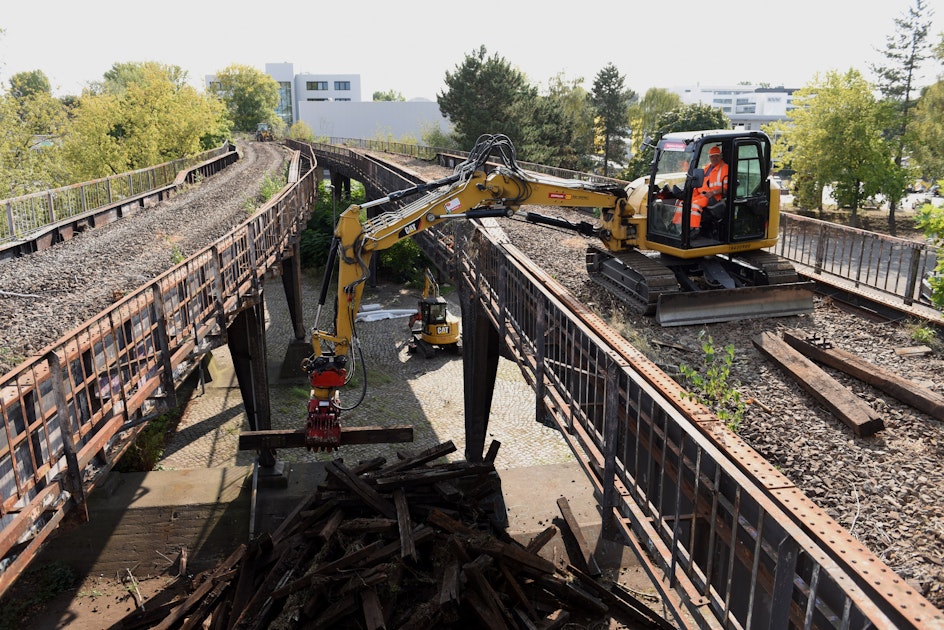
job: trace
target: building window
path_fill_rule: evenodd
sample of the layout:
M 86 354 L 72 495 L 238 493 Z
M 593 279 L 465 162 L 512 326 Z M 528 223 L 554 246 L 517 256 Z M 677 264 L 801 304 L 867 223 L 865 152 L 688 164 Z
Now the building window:
M 351 99 L 349 98 L 336 98 L 335 101 L 351 101 Z
M 334 90 L 339 91 L 351 91 L 351 86 L 350 81 L 334 81 Z
M 328 91 L 328 81 L 307 81 L 306 84 L 306 89 L 310 91 Z
M 306 100 L 310 102 L 324 102 L 329 100 L 326 98 L 307 98 Z
M 293 123 L 292 102 L 292 94 L 291 83 L 287 82 L 279 82 L 279 102 L 275 111 L 285 123 L 287 127 L 291 127 Z
M 222 85 L 220 81 L 211 81 L 209 84 L 209 89 L 214 92 L 218 93 L 222 91 Z

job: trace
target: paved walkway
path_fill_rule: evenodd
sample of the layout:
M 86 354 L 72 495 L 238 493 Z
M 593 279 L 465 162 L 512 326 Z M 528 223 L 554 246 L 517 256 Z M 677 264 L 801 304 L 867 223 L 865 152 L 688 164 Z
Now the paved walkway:
M 464 444 L 463 368 L 461 358 L 444 352 L 430 360 L 407 352 L 408 331 L 406 318 L 358 323 L 368 376 L 368 387 L 363 403 L 343 415 L 344 426 L 407 424 L 414 426 L 414 444 L 342 447 L 338 453 L 315 453 L 300 449 L 280 449 L 276 457 L 286 462 L 329 461 L 339 456 L 354 462 L 382 455 L 394 460 L 397 449 L 420 450 L 452 439 L 458 449 L 450 458 L 463 459 Z M 158 465 L 162 469 L 186 469 L 253 464 L 255 452 L 238 452 L 238 434 L 249 427 L 227 347 L 214 351 L 209 380 L 195 390 L 184 411 L 179 427 Z M 502 443 L 495 467 L 502 469 L 575 462 L 572 454 L 559 433 L 535 422 L 535 397 L 515 364 L 501 358 L 496 381 L 486 446 L 494 439 Z M 272 422 L 273 429 L 302 429 L 307 409 L 308 388 L 299 366 L 297 381 L 279 378 L 292 330 L 280 279 L 269 279 L 264 287 Z M 390 287 L 366 288 L 362 305 L 379 304 L 384 308 L 413 308 L 421 291 Z M 312 327 L 320 278 L 304 278 L 305 329 Z M 360 396 L 360 386 L 354 385 L 342 390 L 342 405 L 351 406 Z

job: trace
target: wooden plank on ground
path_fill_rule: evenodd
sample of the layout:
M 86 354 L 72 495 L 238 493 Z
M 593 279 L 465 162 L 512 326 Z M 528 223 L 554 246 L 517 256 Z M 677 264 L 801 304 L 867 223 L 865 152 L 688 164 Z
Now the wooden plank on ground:
M 580 526 L 569 505 L 569 503 L 565 497 L 561 497 L 556 501 L 568 529 L 581 554 L 581 564 L 589 575 L 596 577 L 600 576 L 602 572 L 595 559 L 592 550 L 583 535 Z
M 413 427 L 409 425 L 398 425 L 390 427 L 342 427 L 340 441 L 341 446 L 352 445 L 375 444 L 413 442 Z M 271 448 L 306 448 L 305 429 L 297 430 L 275 430 L 249 431 L 241 433 L 239 437 L 239 450 L 251 450 Z
M 944 420 L 944 397 L 911 381 L 842 349 L 833 347 L 829 344 L 821 344 L 812 342 L 807 334 L 799 330 L 783 332 L 783 337 L 785 342 L 807 357 L 819 363 L 827 365 L 874 386 L 898 400 L 939 420 Z
M 751 339 L 759 351 L 777 364 L 786 372 L 793 377 L 797 384 L 858 435 L 864 437 L 869 436 L 884 428 L 884 421 L 871 407 L 784 341 L 771 333 L 766 332 Z

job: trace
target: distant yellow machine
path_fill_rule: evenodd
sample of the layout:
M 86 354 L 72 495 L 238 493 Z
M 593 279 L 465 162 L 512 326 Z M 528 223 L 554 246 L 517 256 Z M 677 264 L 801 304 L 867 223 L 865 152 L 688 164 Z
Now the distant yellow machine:
M 408 348 L 411 353 L 421 352 L 426 359 L 434 356 L 437 348 L 457 353 L 461 352 L 460 319 L 448 312 L 446 300 L 441 296 L 439 286 L 429 269 L 426 269 L 423 298 L 418 303 L 419 311 L 410 317 L 409 324 L 412 337 Z
M 257 141 L 270 141 L 274 140 L 274 136 L 272 131 L 268 123 L 258 123 L 256 132 L 255 136 Z

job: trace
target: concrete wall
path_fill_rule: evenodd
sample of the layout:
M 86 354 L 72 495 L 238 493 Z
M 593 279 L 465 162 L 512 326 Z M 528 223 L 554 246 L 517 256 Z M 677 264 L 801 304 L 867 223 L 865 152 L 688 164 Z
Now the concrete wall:
M 423 132 L 435 126 L 445 133 L 451 132 L 452 125 L 441 113 L 436 102 L 429 101 L 387 102 L 322 102 L 298 101 L 298 119 L 309 125 L 316 137 L 371 139 L 381 137 L 399 140 L 408 135 L 419 141 Z

